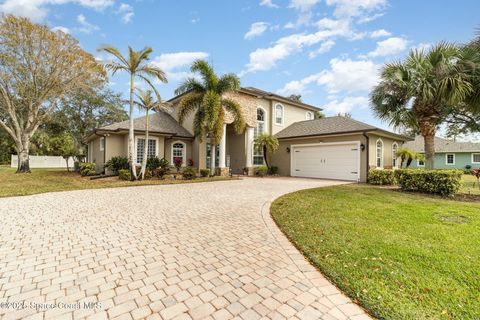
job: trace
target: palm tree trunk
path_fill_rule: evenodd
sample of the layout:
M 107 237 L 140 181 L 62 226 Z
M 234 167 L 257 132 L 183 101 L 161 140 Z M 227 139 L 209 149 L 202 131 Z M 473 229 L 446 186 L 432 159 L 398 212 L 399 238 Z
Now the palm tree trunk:
M 128 158 L 130 166 L 130 175 L 132 181 L 137 180 L 136 167 L 135 168 L 134 153 L 135 144 L 134 141 L 134 117 L 133 119 L 134 103 L 133 99 L 134 97 L 134 76 L 133 72 L 130 76 L 130 98 L 129 102 L 130 106 L 129 113 L 129 128 L 128 151 Z
M 270 168 L 268 164 L 267 157 L 267 149 L 265 145 L 263 147 L 263 154 L 265 165 L 268 167 L 266 168 Z
M 211 144 L 210 159 L 210 173 L 211 175 L 215 175 L 216 159 L 216 146 L 213 144 Z
M 149 119 L 148 117 L 149 111 L 148 107 L 146 110 L 146 122 L 145 141 L 143 153 L 143 158 L 141 168 L 140 176 L 140 180 L 143 180 L 145 175 L 147 160 L 148 149 L 149 129 Z
M 434 123 L 428 119 L 422 119 L 420 122 L 420 130 L 422 135 L 424 139 L 425 161 L 425 169 L 434 169 L 435 144 L 434 141 L 436 131 L 436 127 Z

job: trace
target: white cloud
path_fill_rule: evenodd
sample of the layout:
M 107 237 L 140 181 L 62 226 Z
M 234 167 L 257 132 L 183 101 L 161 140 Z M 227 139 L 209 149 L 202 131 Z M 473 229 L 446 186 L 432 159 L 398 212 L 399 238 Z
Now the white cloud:
M 382 9 L 386 6 L 387 2 L 386 0 L 332 0 L 326 0 L 326 4 L 330 6 L 335 6 L 334 15 L 338 17 L 354 17 L 363 15 L 366 12 L 371 12 Z
M 89 34 L 93 31 L 95 31 L 100 29 L 99 27 L 88 22 L 83 14 L 81 14 L 77 16 L 77 21 L 80 25 L 81 26 L 77 28 L 78 31 L 84 33 Z
M 198 59 L 203 59 L 208 58 L 209 54 L 205 52 L 177 52 L 173 53 L 166 53 L 156 57 L 155 58 L 152 63 L 157 66 L 161 69 L 166 73 L 169 80 L 174 80 L 176 81 L 181 80 L 191 75 L 192 74 L 182 69 L 190 66 L 192 62 Z
M 326 53 L 327 52 L 331 50 L 331 48 L 335 45 L 335 41 L 331 40 L 326 40 L 328 41 L 323 42 L 318 49 L 309 53 L 309 58 L 314 58 L 320 54 Z
M 427 51 L 434 45 L 431 43 L 420 43 L 412 47 L 412 49 L 422 51 Z
M 300 80 L 296 80 L 288 82 L 282 89 L 276 91 L 280 94 L 288 95 L 291 94 L 304 94 L 308 92 L 306 89 L 307 85 L 317 81 L 318 79 L 318 74 L 315 74 Z
M 346 91 L 350 92 L 357 91 L 363 91 L 370 90 L 378 81 L 378 73 L 380 66 L 369 60 L 355 60 L 347 59 L 343 60 L 336 58 L 330 60 L 330 70 L 324 70 L 318 74 L 317 84 L 326 86 L 330 94 L 331 93 L 335 93 L 341 91 Z
M 55 32 L 59 31 L 64 33 L 66 34 L 70 34 L 70 29 L 66 27 L 62 26 L 55 26 L 57 27 L 53 27 L 51 30 Z
M 134 15 L 134 10 L 132 6 L 128 4 L 122 2 L 119 8 L 116 12 L 117 14 L 121 14 L 122 16 L 122 22 L 126 24 L 130 22 Z
M 391 37 L 385 40 L 377 42 L 377 46 L 376 49 L 368 53 L 368 56 L 373 57 L 379 57 L 393 55 L 397 54 L 403 51 L 407 48 L 408 41 L 406 39 L 399 37 Z
M 273 3 L 272 0 L 261 0 L 259 4 L 260 6 L 264 6 L 272 8 L 279 8 L 279 6 Z
M 69 3 L 74 3 L 79 5 L 85 7 L 97 10 L 101 10 L 114 4 L 114 0 L 5 0 L 0 6 L 0 13 L 11 14 L 28 18 L 35 22 L 42 22 L 48 14 L 48 6 L 53 5 L 59 5 Z
M 384 29 L 378 29 L 380 30 L 376 30 L 370 33 L 370 37 L 373 38 L 387 37 L 391 35 L 392 34 Z
M 278 61 L 282 60 L 294 53 L 300 51 L 305 47 L 311 46 L 326 40 L 331 37 L 336 36 L 352 37 L 355 34 L 350 30 L 348 21 L 333 20 L 325 18 L 317 22 L 317 26 L 320 30 L 313 33 L 298 33 L 283 37 L 277 40 L 273 46 L 266 48 L 259 48 L 249 54 L 249 62 L 244 70 L 238 76 L 242 76 L 250 72 L 263 71 L 268 70 L 274 67 Z
M 336 99 L 328 102 L 327 104 L 321 107 L 327 112 L 334 113 L 347 113 L 355 109 L 364 109 L 369 105 L 369 101 L 367 97 L 363 96 L 348 96 L 340 100 Z
M 290 7 L 300 11 L 308 11 L 318 3 L 321 1 L 319 0 L 291 0 L 289 5 Z
M 251 39 L 255 37 L 259 36 L 264 33 L 267 29 L 269 25 L 268 23 L 264 22 L 256 22 L 251 25 L 250 29 L 244 36 L 245 39 Z

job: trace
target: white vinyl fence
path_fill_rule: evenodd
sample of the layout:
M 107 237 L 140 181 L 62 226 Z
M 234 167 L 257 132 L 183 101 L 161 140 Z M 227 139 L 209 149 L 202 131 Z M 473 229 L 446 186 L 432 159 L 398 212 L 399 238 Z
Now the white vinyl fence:
M 66 169 L 67 168 L 65 159 L 60 156 L 29 156 L 29 160 L 30 168 L 62 168 Z M 17 168 L 18 164 L 18 155 L 11 155 L 11 168 Z M 74 163 L 74 159 L 72 156 L 69 160 L 69 167 L 72 168 Z

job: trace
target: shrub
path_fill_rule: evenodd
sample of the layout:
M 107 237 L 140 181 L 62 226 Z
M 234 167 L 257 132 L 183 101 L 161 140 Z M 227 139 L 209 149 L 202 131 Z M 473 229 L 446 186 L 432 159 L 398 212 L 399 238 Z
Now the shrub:
M 80 170 L 80 163 L 79 161 L 75 161 L 74 164 L 74 170 L 75 172 L 79 172 Z
M 194 160 L 191 158 L 190 157 L 187 161 L 187 166 L 192 167 L 194 166 Z
M 417 191 L 443 195 L 446 196 L 452 196 L 460 190 L 462 171 L 460 170 L 429 170 L 407 169 L 399 169 L 395 171 L 395 178 L 403 191 Z
M 381 170 L 377 169 L 370 169 L 368 175 L 368 181 L 370 184 L 377 185 L 390 185 L 395 184 L 395 179 L 394 170 L 388 169 Z
M 146 168 L 153 171 L 160 167 L 160 163 L 161 161 L 158 157 L 154 156 L 156 157 L 150 157 L 147 159 Z
M 129 180 L 131 179 L 130 170 L 128 169 L 121 169 L 118 171 L 119 177 L 119 179 L 124 180 Z
M 196 178 L 197 176 L 197 172 L 195 168 L 191 167 L 186 167 L 183 171 L 183 176 L 185 180 L 192 180 Z
M 200 172 L 201 177 L 208 177 L 210 174 L 210 169 L 201 169 Z
M 80 174 L 83 176 L 91 176 L 96 175 L 96 164 L 91 162 L 87 162 L 83 163 L 80 163 Z
M 178 157 L 174 158 L 174 165 L 177 170 L 177 172 L 179 172 L 181 167 L 183 163 L 183 159 L 181 157 Z
M 262 165 L 256 168 L 258 169 L 256 170 L 257 174 L 258 175 L 262 177 L 266 175 L 268 171 L 268 167 L 266 165 Z
M 278 174 L 279 168 L 276 166 L 271 166 L 269 169 L 269 174 L 274 175 Z
M 113 173 L 118 174 L 118 171 L 124 169 L 128 169 L 129 167 L 128 158 L 119 156 L 116 156 L 107 161 L 104 167 L 107 168 L 113 172 Z

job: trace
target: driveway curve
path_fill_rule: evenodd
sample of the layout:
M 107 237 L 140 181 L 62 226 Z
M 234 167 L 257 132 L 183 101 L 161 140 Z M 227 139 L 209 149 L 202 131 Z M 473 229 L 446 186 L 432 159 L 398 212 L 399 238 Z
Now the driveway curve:
M 246 178 L 242 180 L 206 183 L 71 191 L 0 199 L 0 319 L 245 319 L 369 319 L 362 309 L 355 305 L 308 263 L 275 226 L 268 212 L 270 201 L 286 193 L 301 189 L 334 185 L 342 182 L 289 178 Z

